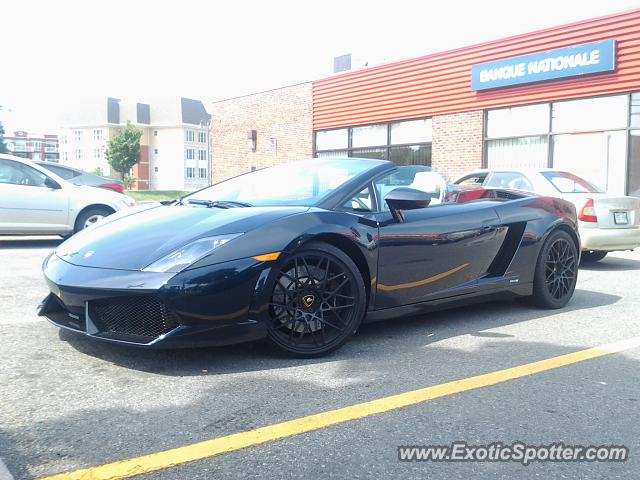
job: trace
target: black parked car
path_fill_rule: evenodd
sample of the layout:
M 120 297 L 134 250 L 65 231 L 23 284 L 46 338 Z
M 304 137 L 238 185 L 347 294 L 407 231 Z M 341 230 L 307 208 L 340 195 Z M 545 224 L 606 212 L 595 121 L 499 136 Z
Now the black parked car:
M 56 325 L 105 341 L 151 347 L 218 345 L 265 339 L 282 351 L 299 356 L 322 355 L 341 346 L 363 322 L 425 312 L 441 306 L 499 296 L 522 297 L 543 308 L 565 307 L 575 289 L 579 251 L 575 206 L 561 199 L 492 189 L 484 199 L 462 203 L 442 203 L 444 179 L 427 167 L 397 167 L 386 161 L 346 158 L 302 161 L 253 172 L 214 185 L 166 205 L 152 204 L 120 212 L 64 242 L 44 263 L 44 273 L 51 291 L 39 311 Z

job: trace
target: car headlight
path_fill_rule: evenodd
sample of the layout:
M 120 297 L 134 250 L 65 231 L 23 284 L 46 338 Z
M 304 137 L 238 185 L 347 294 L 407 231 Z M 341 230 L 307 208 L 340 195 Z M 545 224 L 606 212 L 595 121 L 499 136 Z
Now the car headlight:
M 143 271 L 160 273 L 165 272 L 179 272 L 209 254 L 214 250 L 242 234 L 243 233 L 235 233 L 202 238 L 192 242 L 174 251 L 144 268 Z

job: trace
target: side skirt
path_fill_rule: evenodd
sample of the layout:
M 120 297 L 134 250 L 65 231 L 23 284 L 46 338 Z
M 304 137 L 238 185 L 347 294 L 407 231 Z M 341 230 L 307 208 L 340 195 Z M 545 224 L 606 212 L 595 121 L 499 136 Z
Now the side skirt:
M 412 316 L 466 305 L 530 296 L 533 292 L 533 283 L 514 285 L 513 287 L 491 290 L 484 290 L 456 296 L 433 300 L 426 302 L 378 310 L 369 311 L 363 321 L 365 323 L 369 323 L 405 316 Z

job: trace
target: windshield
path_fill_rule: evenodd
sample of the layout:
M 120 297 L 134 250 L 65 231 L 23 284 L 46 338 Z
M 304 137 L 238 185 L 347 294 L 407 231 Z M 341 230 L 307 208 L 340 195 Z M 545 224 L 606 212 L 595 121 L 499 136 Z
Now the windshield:
M 317 159 L 296 162 L 264 169 L 229 179 L 185 197 L 188 201 L 195 200 L 239 202 L 255 206 L 312 206 L 352 178 L 379 165 L 379 161 L 349 159 L 339 160 L 323 160 Z
M 604 191 L 586 180 L 573 174 L 565 172 L 555 172 L 550 171 L 546 172 L 541 172 L 544 177 L 553 184 L 556 189 L 562 193 L 604 193 Z

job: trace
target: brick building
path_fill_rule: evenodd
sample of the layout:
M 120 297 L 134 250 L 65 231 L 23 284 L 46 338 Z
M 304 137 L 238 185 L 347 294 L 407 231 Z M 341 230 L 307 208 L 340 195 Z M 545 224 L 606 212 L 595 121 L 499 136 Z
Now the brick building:
M 59 162 L 58 141 L 58 136 L 51 134 L 31 134 L 25 131 L 15 131 L 13 135 L 6 135 L 3 137 L 9 151 L 14 155 L 36 161 L 46 161 Z
M 285 160 L 312 156 L 343 156 L 388 159 L 398 164 L 429 164 L 452 179 L 474 168 L 551 167 L 569 170 L 587 178 L 613 193 L 640 194 L 640 15 L 639 9 L 466 47 L 342 73 L 305 84 L 220 102 L 212 109 L 213 149 L 214 180 L 220 179 Z M 247 142 L 256 130 L 255 152 Z M 270 138 L 274 136 L 277 150 L 269 152 Z M 284 149 L 284 137 L 291 146 Z
M 311 83 L 305 83 L 213 103 L 210 109 L 212 118 L 212 149 L 214 161 L 213 180 L 217 181 L 249 171 L 296 159 L 308 158 L 312 156 L 312 110 Z

